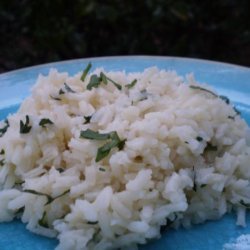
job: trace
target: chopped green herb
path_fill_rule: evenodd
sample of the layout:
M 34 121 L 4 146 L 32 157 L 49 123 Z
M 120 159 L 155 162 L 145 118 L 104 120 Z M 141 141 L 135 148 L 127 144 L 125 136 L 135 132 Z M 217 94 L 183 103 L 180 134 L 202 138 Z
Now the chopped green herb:
M 117 83 L 113 80 L 107 76 L 103 74 L 103 77 L 107 79 L 104 81 L 108 80 L 113 83 L 118 90 L 121 90 L 122 88 L 122 86 L 121 85 Z
M 112 82 L 116 87 L 117 89 L 121 90 L 122 88 L 122 86 L 114 81 L 114 80 L 111 79 L 102 72 L 101 72 L 99 77 L 95 74 L 91 76 L 90 80 L 87 86 L 87 89 L 90 90 L 93 88 L 95 88 L 99 87 L 99 85 L 103 82 L 106 86 L 108 83 L 108 81 Z
M 99 170 L 100 171 L 105 172 L 106 170 L 105 169 L 100 167 Z
M 120 140 L 119 136 L 118 136 L 117 132 L 111 132 L 110 134 L 110 138 L 108 138 L 112 141 L 108 142 L 98 149 L 95 161 L 98 162 L 104 158 L 110 153 L 111 149 L 116 147 L 120 150 L 122 150 L 125 144 L 125 141 L 127 140 Z
M 9 123 L 7 119 L 3 122 L 6 124 L 3 128 L 0 129 L 0 137 L 1 137 L 6 133 L 9 126 Z
M 61 95 L 65 94 L 65 93 L 61 88 L 59 91 L 59 95 Z
M 196 140 L 200 142 L 203 141 L 203 138 L 199 136 L 198 137 L 197 135 Z
M 248 209 L 250 209 L 250 204 L 248 203 L 246 203 L 242 200 L 240 200 L 239 204 L 240 202 L 240 206 L 241 205 Z
M 193 189 L 196 193 L 197 190 L 196 177 L 195 167 L 193 165 Z
M 108 84 L 108 81 L 106 76 L 102 71 L 100 74 L 100 78 L 102 82 L 106 85 Z
M 54 199 L 49 202 L 49 200 L 46 204 L 46 205 L 51 203 L 55 200 L 65 195 L 70 192 L 70 190 L 66 190 L 66 191 L 59 195 L 53 198 Z
M 90 80 L 87 86 L 87 90 L 92 90 L 90 89 L 95 88 L 99 87 L 100 83 L 101 85 L 101 81 L 100 77 L 99 77 L 95 74 L 93 75 L 91 75 Z
M 58 97 L 54 97 L 51 95 L 50 94 L 51 99 L 58 101 L 61 101 L 62 99 Z M 60 94 L 60 91 L 59 92 Z
M 46 196 L 48 200 L 49 203 L 54 200 L 50 195 L 43 193 L 33 190 L 29 189 L 25 189 L 24 191 L 23 189 L 23 192 L 30 193 L 35 195 Z
M 125 144 L 125 141 L 127 140 L 121 140 L 118 135 L 117 132 L 113 131 L 109 133 L 99 134 L 101 133 L 88 129 L 85 131 L 81 131 L 80 136 L 80 138 L 82 138 L 94 140 L 107 140 L 109 141 L 99 148 L 98 149 L 95 161 L 97 162 L 101 160 L 107 156 L 110 152 L 112 148 L 118 147 L 119 150 L 122 150 Z
M 64 83 L 64 85 L 65 91 L 64 90 L 62 89 L 59 90 L 59 95 L 62 95 L 66 93 L 64 92 L 67 91 L 65 92 L 73 93 L 77 93 L 75 91 L 71 89 L 67 83 Z
M 63 173 L 65 170 L 62 168 L 58 168 L 56 169 L 59 173 Z
M 92 66 L 93 65 L 89 62 L 85 69 L 84 69 L 83 73 L 81 77 L 81 81 L 84 81 L 86 77 Z
M 25 134 L 29 133 L 32 127 L 33 126 L 29 126 L 29 121 L 30 123 L 29 117 L 27 114 L 25 117 L 26 121 L 25 119 L 25 124 L 21 119 L 20 124 L 20 132 L 21 134 Z
M 46 127 L 46 125 L 50 124 L 54 124 L 51 120 L 47 118 L 45 118 L 41 119 L 41 121 L 39 122 L 39 126 L 40 126 L 44 128 Z
M 129 84 L 125 85 L 125 87 L 127 87 L 129 89 L 135 86 L 137 82 L 137 79 L 135 79 Z
M 199 86 L 190 85 L 189 87 L 192 89 L 195 89 L 207 92 L 208 93 L 209 93 L 215 97 L 222 99 L 226 104 L 230 104 L 230 99 L 227 97 L 222 95 L 218 95 L 211 91 L 206 89 Z M 235 110 L 235 111 L 237 115 L 239 115 L 242 113 L 235 107 L 232 108 Z M 232 118 L 227 117 L 230 119 L 234 119 L 234 117 L 231 116 Z
M 226 104 L 230 104 L 230 101 L 228 97 L 222 95 L 218 95 L 211 91 L 202 87 L 198 86 L 191 85 L 189 86 L 191 89 L 195 89 L 199 90 L 204 91 L 214 96 L 215 97 L 222 99 L 224 101 L 225 101 Z
M 230 119 L 234 120 L 236 118 L 233 116 L 228 116 L 228 119 Z
M 94 140 L 105 140 L 110 139 L 110 134 L 108 133 L 101 134 L 98 132 L 94 131 L 90 129 L 85 130 L 87 131 L 81 131 L 80 136 L 80 138 L 82 138 Z
M 117 142 L 115 141 L 111 141 L 105 144 L 101 147 L 99 147 L 97 153 L 95 161 L 98 162 L 107 156 L 108 156 L 112 148 L 116 147 L 117 146 Z
M 0 155 L 4 155 L 5 154 L 5 150 L 3 148 L 0 152 Z
M 217 151 L 218 150 L 217 146 L 215 146 L 208 142 L 206 147 L 205 150 L 212 151 Z
M 187 141 L 184 142 L 187 144 L 189 144 L 189 142 Z
M 204 91 L 208 93 L 209 93 L 215 97 L 218 97 L 218 95 L 211 91 L 202 87 L 193 85 L 188 86 L 192 89 L 194 89 Z
M 64 83 L 65 89 L 67 92 L 72 93 L 77 93 L 75 91 L 71 89 L 67 83 Z
M 49 228 L 49 227 L 46 217 L 46 213 L 45 210 L 42 217 L 38 222 L 38 224 L 42 227 Z
M 24 207 L 19 208 L 16 212 L 16 214 L 22 214 L 24 211 Z
M 199 187 L 203 188 L 207 186 L 207 184 L 201 184 L 201 186 Z
M 196 193 L 197 189 L 197 185 L 195 181 L 193 185 L 193 189 Z
M 0 161 L 0 166 L 4 166 L 5 162 L 5 160 L 3 159 L 1 160 Z
M 146 100 L 148 97 L 148 93 L 146 89 L 144 89 L 140 91 L 141 95 L 141 98 L 138 100 L 141 101 Z
M 26 189 L 27 190 L 23 190 L 23 192 L 30 193 L 35 195 L 46 196 L 47 200 L 47 203 L 44 205 L 47 205 L 51 203 L 56 199 L 61 197 L 69 192 L 70 190 L 65 191 L 65 192 L 60 195 L 57 196 L 53 198 L 53 197 L 45 193 L 42 193 L 34 190 Z
M 241 112 L 235 107 L 233 107 L 233 108 L 237 115 L 241 115 Z
M 221 95 L 217 97 L 221 98 L 224 102 L 225 101 L 226 104 L 230 104 L 230 101 L 228 97 Z
M 160 232 L 162 233 L 168 230 L 172 225 L 177 218 L 177 216 L 178 215 L 174 214 L 175 216 L 176 217 L 172 219 L 174 220 L 170 220 L 168 217 L 166 220 L 166 224 L 162 226 L 161 225 Z
M 22 185 L 25 181 L 18 180 L 14 183 L 17 185 Z
M 95 225 L 98 224 L 98 221 L 88 221 L 87 224 L 91 225 Z
M 90 123 L 90 121 L 92 117 L 93 116 L 84 116 L 85 121 L 84 124 L 86 124 Z

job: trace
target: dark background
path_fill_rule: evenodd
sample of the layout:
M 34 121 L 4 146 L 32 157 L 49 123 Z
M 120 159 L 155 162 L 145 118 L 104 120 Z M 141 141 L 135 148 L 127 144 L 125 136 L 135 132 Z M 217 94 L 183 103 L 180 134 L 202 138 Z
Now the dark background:
M 49 62 L 68 59 L 98 56 L 121 55 L 161 55 L 191 57 L 215 60 L 250 66 L 250 0 L 245 0 L 190 1 L 172 0 L 126 0 L 101 1 L 93 0 L 73 0 L 69 1 L 55 0 L 22 0 L 18 1 L 6 0 L 0 0 L 0 73 L 22 67 Z

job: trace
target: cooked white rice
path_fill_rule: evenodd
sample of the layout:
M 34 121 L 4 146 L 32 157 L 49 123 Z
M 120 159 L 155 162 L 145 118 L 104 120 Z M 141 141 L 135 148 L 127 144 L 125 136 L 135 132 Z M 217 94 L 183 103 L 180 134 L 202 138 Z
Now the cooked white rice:
M 151 239 L 160 237 L 160 228 L 165 225 L 176 227 L 181 225 L 185 227 L 208 220 L 217 219 L 234 208 L 238 212 L 237 224 L 245 226 L 245 210 L 250 201 L 250 148 L 247 144 L 247 125 L 236 112 L 232 105 L 227 103 L 220 97 L 206 90 L 210 90 L 209 86 L 198 84 L 191 75 L 183 79 L 174 72 L 162 70 L 152 67 L 141 73 L 106 72 L 102 69 L 96 69 L 92 74 L 99 76 L 102 71 L 112 80 L 122 85 L 122 90 L 118 89 L 110 80 L 106 86 L 103 82 L 96 88 L 86 89 L 90 81 L 91 73 L 82 82 L 80 73 L 73 76 L 52 69 L 47 77 L 40 75 L 32 91 L 32 95 L 25 100 L 17 113 L 8 117 L 9 126 L 0 139 L 0 222 L 10 221 L 19 216 L 31 232 L 51 237 L 57 237 L 59 241 L 58 250 L 135 248 Z M 98 151 L 107 141 L 92 140 L 80 137 L 80 133 L 89 129 L 101 133 L 116 131 L 121 140 L 127 139 L 123 148 L 113 147 L 107 156 L 96 163 L 95 159 Z M 25 125 L 26 115 L 29 119 L 26 125 L 32 127 L 25 134 L 20 132 L 20 121 Z M 42 127 L 39 122 L 46 118 L 53 122 Z M 137 83 L 129 89 L 126 85 L 130 83 L 137 78 Z M 1 121 L 0 128 L 7 127 L 6 122 Z M 48 203 L 50 198 L 55 199 Z M 65 87 L 70 86 L 71 91 Z

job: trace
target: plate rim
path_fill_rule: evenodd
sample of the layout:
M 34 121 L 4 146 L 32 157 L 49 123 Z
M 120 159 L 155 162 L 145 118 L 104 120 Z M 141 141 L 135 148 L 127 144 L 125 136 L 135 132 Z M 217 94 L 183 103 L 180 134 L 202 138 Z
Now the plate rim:
M 245 66 L 231 63 L 206 59 L 187 57 L 172 56 L 150 55 L 118 55 L 114 56 L 110 56 L 90 57 L 86 57 L 73 59 L 63 60 L 58 61 L 39 64 L 21 68 L 16 69 L 1 73 L 0 72 L 0 77 L 3 77 L 10 74 L 14 74 L 25 71 L 47 67 L 54 67 L 58 64 L 69 64 L 75 62 L 82 62 L 97 61 L 101 60 L 105 61 L 105 60 L 128 59 L 150 59 L 155 60 L 153 59 L 165 61 L 166 60 L 175 60 L 184 62 L 203 63 L 214 65 L 235 68 L 233 69 L 237 68 L 240 70 L 249 71 L 250 73 L 250 67 Z

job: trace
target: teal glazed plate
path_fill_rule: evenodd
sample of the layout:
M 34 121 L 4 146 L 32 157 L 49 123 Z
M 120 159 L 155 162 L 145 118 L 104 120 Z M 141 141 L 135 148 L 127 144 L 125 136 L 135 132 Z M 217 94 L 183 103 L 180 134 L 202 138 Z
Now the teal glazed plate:
M 31 67 L 0 74 L 0 120 L 17 111 L 20 104 L 30 93 L 30 89 L 34 84 L 39 74 L 48 74 L 50 68 L 56 68 L 60 71 L 66 71 L 72 75 L 84 69 L 89 61 L 93 64 L 93 68 L 102 67 L 107 71 L 113 70 L 117 71 L 125 70 L 126 72 L 143 71 L 146 67 L 156 66 L 161 69 L 170 70 L 174 70 L 180 75 L 184 76 L 192 72 L 198 82 L 207 83 L 215 89 L 221 95 L 227 96 L 241 113 L 241 115 L 247 122 L 250 126 L 250 68 L 223 63 L 210 61 L 193 59 L 172 57 L 140 56 L 119 56 L 113 57 L 89 58 L 58 62 Z M 245 228 L 236 226 L 236 214 L 232 213 L 224 216 L 220 221 L 209 221 L 200 225 L 195 225 L 190 229 L 169 230 L 163 233 L 162 237 L 138 248 L 141 250 L 222 250 L 224 244 L 233 242 L 242 234 L 250 234 L 250 213 L 247 214 L 247 225 Z M 58 240 L 43 237 L 29 232 L 18 219 L 8 223 L 0 223 L 0 250 L 54 250 L 58 243 Z

